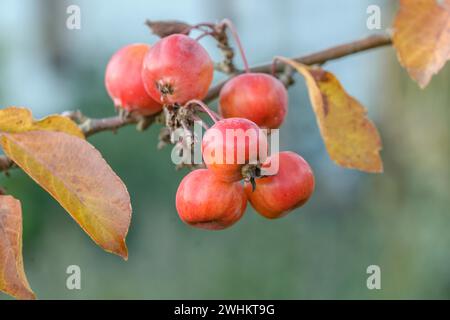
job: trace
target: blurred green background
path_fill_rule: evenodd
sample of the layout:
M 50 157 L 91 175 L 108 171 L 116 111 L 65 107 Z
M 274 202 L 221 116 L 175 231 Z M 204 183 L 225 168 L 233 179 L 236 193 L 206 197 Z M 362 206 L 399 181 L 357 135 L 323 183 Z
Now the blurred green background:
M 101 251 L 52 198 L 19 170 L 12 171 L 10 179 L 1 174 L 0 185 L 22 201 L 24 220 L 24 257 L 27 275 L 33 289 L 41 299 L 221 299 L 313 299 L 450 298 L 449 133 L 450 69 L 447 65 L 425 90 L 420 90 L 399 65 L 392 47 L 388 47 L 351 56 L 325 64 L 325 68 L 335 73 L 347 90 L 367 107 L 382 136 L 385 172 L 376 176 L 339 168 L 329 159 L 318 131 L 303 80 L 296 75 L 297 84 L 290 89 L 290 114 L 281 131 L 281 149 L 298 152 L 311 163 L 317 178 L 315 195 L 304 207 L 277 221 L 264 220 L 249 208 L 243 219 L 232 228 L 221 232 L 211 232 L 189 228 L 178 219 L 174 202 L 176 188 L 186 171 L 176 171 L 170 160 L 170 149 L 156 150 L 158 125 L 141 134 L 129 126 L 115 135 L 109 132 L 94 135 L 90 140 L 127 185 L 132 198 L 133 212 L 131 228 L 127 239 L 130 255 L 128 262 Z M 114 115 L 114 108 L 104 89 L 103 76 L 107 60 L 118 48 L 133 42 L 155 43 L 156 39 L 143 24 L 146 19 L 179 19 L 193 23 L 231 18 L 237 26 L 251 65 L 270 61 L 274 55 L 297 56 L 389 29 L 398 4 L 393 1 L 320 0 L 248 1 L 193 0 L 187 1 L 22 1 L 4 0 L 0 5 L 0 106 L 19 105 L 30 107 L 37 117 L 66 110 L 81 109 L 87 116 L 102 117 Z M 70 291 L 66 287 L 66 268 L 73 264 L 81 266 L 83 289 Z M 66 9 L 72 3 L 81 7 L 81 30 L 69 30 L 65 27 Z M 367 30 L 367 6 L 371 4 L 380 5 L 382 30 Z M 382 290 L 368 290 L 366 268 L 370 265 L 380 265 Z M 214 59 L 221 59 L 213 42 L 205 38 L 203 42 Z

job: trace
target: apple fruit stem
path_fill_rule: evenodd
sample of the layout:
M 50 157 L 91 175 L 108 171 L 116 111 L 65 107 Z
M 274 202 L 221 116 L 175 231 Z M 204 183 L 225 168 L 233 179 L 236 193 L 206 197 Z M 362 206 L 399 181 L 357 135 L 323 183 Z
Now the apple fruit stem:
M 185 105 L 186 109 L 187 108 L 193 105 L 198 105 L 204 112 L 208 114 L 208 115 L 213 121 L 215 123 L 220 120 L 220 117 L 217 115 L 203 102 L 200 100 L 195 99 L 188 101 Z
M 195 39 L 196 41 L 200 41 L 203 38 L 207 36 L 213 36 L 214 34 L 214 32 L 205 31 L 205 32 L 201 34 L 197 37 Z
M 241 42 L 239 36 L 233 23 L 229 19 L 225 19 L 223 20 L 222 20 L 221 24 L 227 27 L 231 32 L 240 52 L 240 54 L 242 58 L 244 66 L 245 73 L 249 73 L 250 71 L 249 65 Z

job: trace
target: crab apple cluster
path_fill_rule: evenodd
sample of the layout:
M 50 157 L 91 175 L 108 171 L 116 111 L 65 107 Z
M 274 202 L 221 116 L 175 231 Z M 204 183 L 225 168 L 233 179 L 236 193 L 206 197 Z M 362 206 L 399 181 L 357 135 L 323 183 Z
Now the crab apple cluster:
M 195 40 L 185 35 L 179 34 L 174 34 L 161 39 L 152 46 L 145 44 L 132 44 L 121 49 L 112 56 L 106 68 L 105 79 L 106 88 L 115 105 L 129 112 L 135 112 L 142 115 L 150 115 L 160 112 L 165 104 L 183 104 L 192 99 L 203 99 L 207 93 L 212 81 L 214 69 L 213 63 L 206 50 Z
M 213 126 L 206 131 L 202 141 L 202 153 L 207 169 L 198 169 L 185 176 L 178 188 L 176 198 L 176 207 L 181 220 L 190 225 L 200 228 L 217 230 L 229 227 L 238 221 L 244 214 L 247 203 L 247 197 L 243 186 L 240 181 L 243 177 L 242 170 L 244 166 L 253 163 L 257 163 L 259 159 L 265 159 L 264 153 L 267 154 L 267 138 L 257 125 L 248 119 L 240 118 L 229 118 L 217 121 Z
M 270 219 L 279 218 L 302 205 L 309 199 L 314 189 L 314 175 L 308 163 L 300 156 L 292 152 L 281 152 L 269 156 L 267 133 L 281 126 L 288 112 L 288 93 L 282 82 L 272 75 L 250 72 L 237 34 L 233 32 L 243 58 L 246 72 L 231 78 L 222 88 L 219 94 L 219 115 L 215 114 L 202 101 L 206 96 L 213 79 L 214 64 L 208 53 L 197 41 L 184 34 L 174 34 L 164 37 L 151 46 L 147 44 L 133 44 L 126 46 L 115 53 L 107 65 L 105 76 L 105 86 L 116 107 L 145 116 L 159 113 L 165 108 L 165 113 L 174 111 L 176 115 L 191 114 L 189 107 L 195 104 L 208 113 L 214 123 L 205 133 L 201 140 L 202 156 L 206 168 L 192 171 L 183 178 L 176 193 L 176 209 L 181 220 L 187 224 L 201 229 L 218 230 L 233 226 L 244 214 L 248 201 L 259 214 Z M 187 120 L 183 118 L 178 125 L 185 129 Z M 277 167 L 274 173 L 266 169 Z M 227 27 L 233 27 L 228 20 Z M 188 123 L 194 123 L 193 117 Z
M 267 138 L 264 132 L 253 122 L 244 118 L 227 118 L 216 122 L 204 135 L 202 143 L 202 153 L 207 169 L 198 169 L 185 176 L 178 189 L 176 197 L 176 207 L 181 220 L 194 227 L 217 230 L 226 228 L 234 224 L 244 215 L 247 199 L 256 211 L 265 218 L 272 219 L 283 217 L 290 211 L 303 205 L 312 195 L 314 188 L 314 177 L 311 167 L 301 156 L 293 152 L 281 152 L 267 157 Z M 257 173 L 271 172 L 275 168 L 275 174 L 265 176 Z M 248 172 L 257 174 L 248 179 Z M 253 167 L 259 170 L 250 171 L 245 170 Z M 244 179 L 244 186 L 239 182 Z
M 262 168 L 274 164 L 270 162 L 278 162 L 279 170 L 275 175 L 256 178 L 254 187 L 250 182 L 244 182 L 244 186 L 238 181 L 224 181 L 211 170 L 207 169 L 196 169 L 183 178 L 178 188 L 176 196 L 176 209 L 182 221 L 194 227 L 212 230 L 219 230 L 227 228 L 235 224 L 243 216 L 248 201 L 261 216 L 270 219 L 281 218 L 291 211 L 305 204 L 312 194 L 314 189 L 314 177 L 311 167 L 302 157 L 293 152 L 281 152 L 270 157 L 262 164 Z

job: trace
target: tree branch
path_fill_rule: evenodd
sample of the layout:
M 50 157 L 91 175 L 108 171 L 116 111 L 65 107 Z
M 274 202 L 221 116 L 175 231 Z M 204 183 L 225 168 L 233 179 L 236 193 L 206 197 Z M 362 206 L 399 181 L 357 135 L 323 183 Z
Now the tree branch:
M 96 133 L 104 131 L 111 131 L 115 132 L 118 129 L 124 126 L 131 124 L 137 124 L 139 119 L 133 118 L 125 118 L 119 115 L 119 116 L 110 117 L 106 118 L 94 119 L 89 118 L 84 123 L 80 124 L 80 128 L 81 128 L 86 137 L 88 137 Z
M 292 59 L 296 61 L 307 65 L 322 64 L 328 61 L 336 59 L 371 49 L 389 45 L 392 43 L 391 38 L 387 35 L 374 35 L 359 40 L 337 46 L 305 56 L 294 58 Z M 80 123 L 80 127 L 87 137 L 102 131 L 114 131 L 124 126 L 132 124 L 137 124 L 143 129 L 151 123 L 158 115 L 145 118 L 133 117 L 134 116 L 124 117 L 120 115 L 112 117 L 96 119 L 84 117 L 80 112 L 69 112 L 64 114 Z M 217 98 L 223 85 L 228 81 L 244 71 L 240 70 L 233 75 L 210 89 L 204 101 L 210 102 Z M 272 73 L 272 63 L 268 63 L 250 68 L 250 72 L 268 73 Z M 14 166 L 14 162 L 5 156 L 0 156 L 0 171 L 6 171 Z M 277 64 L 274 70 L 278 73 L 285 71 L 285 65 Z
M 321 51 L 304 56 L 293 58 L 294 61 L 307 65 L 322 64 L 328 61 L 333 60 L 360 52 L 384 46 L 390 45 L 392 41 L 389 35 L 373 35 L 363 39 L 340 45 Z M 242 73 L 244 71 L 241 70 L 234 75 L 228 78 L 210 89 L 205 99 L 205 102 L 209 102 L 218 97 L 221 89 L 225 84 L 228 81 L 237 75 Z M 250 68 L 250 72 L 263 73 L 272 73 L 272 63 L 273 62 Z M 277 64 L 275 70 L 278 73 L 283 71 L 284 66 L 280 64 Z
M 5 156 L 0 156 L 0 173 L 1 171 L 5 171 L 5 172 L 14 165 L 13 161 L 8 158 Z

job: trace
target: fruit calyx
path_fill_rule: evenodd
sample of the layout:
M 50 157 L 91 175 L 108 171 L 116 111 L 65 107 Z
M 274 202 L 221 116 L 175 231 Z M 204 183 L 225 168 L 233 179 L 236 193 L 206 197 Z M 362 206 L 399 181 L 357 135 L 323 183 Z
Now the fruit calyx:
M 155 84 L 158 90 L 161 94 L 162 96 L 162 100 L 165 100 L 164 98 L 169 95 L 170 95 L 174 94 L 174 90 L 173 86 L 169 83 L 167 82 L 159 81 L 155 83 Z M 161 101 L 163 102 L 165 101 Z
M 260 164 L 247 164 L 242 167 L 242 168 L 241 172 L 245 182 L 247 182 L 251 183 L 252 187 L 252 191 L 254 191 L 256 187 L 256 184 L 255 179 L 262 177 Z

